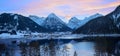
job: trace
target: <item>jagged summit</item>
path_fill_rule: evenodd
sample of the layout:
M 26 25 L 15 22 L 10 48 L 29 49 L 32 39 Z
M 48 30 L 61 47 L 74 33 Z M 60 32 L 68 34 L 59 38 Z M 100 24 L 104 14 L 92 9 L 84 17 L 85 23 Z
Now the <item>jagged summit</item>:
M 57 17 L 55 13 L 51 13 L 47 16 L 50 17 Z
M 71 19 L 78 19 L 76 17 L 72 17 Z
M 70 21 L 75 20 L 80 20 L 78 18 L 74 17 L 73 16 L 70 20 Z
M 51 22 L 55 23 L 56 22 L 60 22 L 64 24 L 65 24 L 58 16 L 57 17 L 55 13 L 50 13 L 52 14 L 49 14 L 45 20 Z
M 51 18 L 55 17 L 53 18 L 57 17 L 58 18 L 55 13 L 51 13 L 46 17 L 53 17 Z
M 69 31 L 71 29 L 64 23 L 66 22 L 64 22 L 58 17 L 53 13 L 49 14 L 47 18 L 46 18 L 42 24 L 42 26 L 48 29 L 49 29 L 50 32 L 54 32 L 59 31 L 57 32 L 65 31 Z
M 71 22 L 78 23 L 80 20 L 78 18 L 74 17 L 73 17 L 68 21 Z
M 55 13 L 51 13 L 47 16 L 55 15 Z

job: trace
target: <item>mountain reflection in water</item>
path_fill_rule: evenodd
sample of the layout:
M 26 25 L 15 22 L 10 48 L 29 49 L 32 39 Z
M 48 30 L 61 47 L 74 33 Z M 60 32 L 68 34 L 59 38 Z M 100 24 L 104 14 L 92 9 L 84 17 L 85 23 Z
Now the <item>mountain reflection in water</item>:
M 83 41 L 83 39 L 79 41 L 80 40 L 68 39 L 51 39 L 37 40 L 21 39 L 0 39 L 0 56 L 120 56 L 120 42 L 118 37 L 109 37 L 111 38 L 105 37 L 97 37 L 93 38 L 85 38 Z

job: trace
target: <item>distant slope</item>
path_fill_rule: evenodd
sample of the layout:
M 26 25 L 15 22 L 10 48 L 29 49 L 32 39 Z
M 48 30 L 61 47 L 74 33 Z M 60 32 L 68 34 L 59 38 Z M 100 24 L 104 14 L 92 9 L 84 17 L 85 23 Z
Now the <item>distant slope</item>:
M 105 16 L 102 16 L 91 20 L 87 23 L 84 25 L 80 27 L 76 30 L 72 33 L 83 34 L 109 34 L 120 33 L 120 27 L 119 29 L 120 25 L 120 15 L 119 17 L 120 13 L 120 6 L 118 6 L 113 12 Z

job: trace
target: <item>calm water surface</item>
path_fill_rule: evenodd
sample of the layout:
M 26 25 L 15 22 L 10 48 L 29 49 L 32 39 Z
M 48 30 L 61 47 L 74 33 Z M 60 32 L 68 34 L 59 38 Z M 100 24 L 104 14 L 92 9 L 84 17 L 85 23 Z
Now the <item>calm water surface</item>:
M 0 56 L 120 56 L 120 41 L 118 39 L 110 38 L 95 38 L 97 39 L 93 39 L 89 40 L 91 39 L 84 40 L 80 40 L 80 41 L 72 39 L 54 39 L 46 40 L 48 39 L 41 40 L 37 40 L 21 39 L 0 39 Z

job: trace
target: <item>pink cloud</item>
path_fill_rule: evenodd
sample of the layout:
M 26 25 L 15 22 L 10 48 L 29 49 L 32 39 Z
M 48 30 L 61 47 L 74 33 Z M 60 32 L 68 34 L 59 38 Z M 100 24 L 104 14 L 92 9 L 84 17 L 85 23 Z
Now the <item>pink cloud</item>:
M 67 17 L 68 18 L 69 18 L 76 15 L 89 14 L 94 14 L 99 12 L 103 12 L 103 14 L 107 12 L 104 12 L 100 9 L 103 9 L 111 7 L 116 7 L 114 6 L 120 5 L 120 0 L 115 0 L 114 2 L 110 2 L 105 4 L 102 3 L 106 0 L 81 0 L 83 1 L 79 0 L 40 0 L 42 1 L 38 0 L 40 1 L 36 0 L 38 1 L 32 2 L 29 4 L 23 9 L 25 12 L 39 15 L 44 16 L 42 15 L 46 16 L 50 13 L 54 12 L 55 13 L 58 15 Z M 60 6 L 69 6 L 70 8 L 61 9 L 57 8 Z
M 85 10 L 91 10 L 98 9 L 102 9 L 111 7 L 115 7 L 119 5 L 120 5 L 120 0 L 116 0 L 115 2 L 112 2 L 108 4 L 102 5 L 102 4 L 99 6 L 93 5 L 92 9 L 91 7 L 89 7 Z

